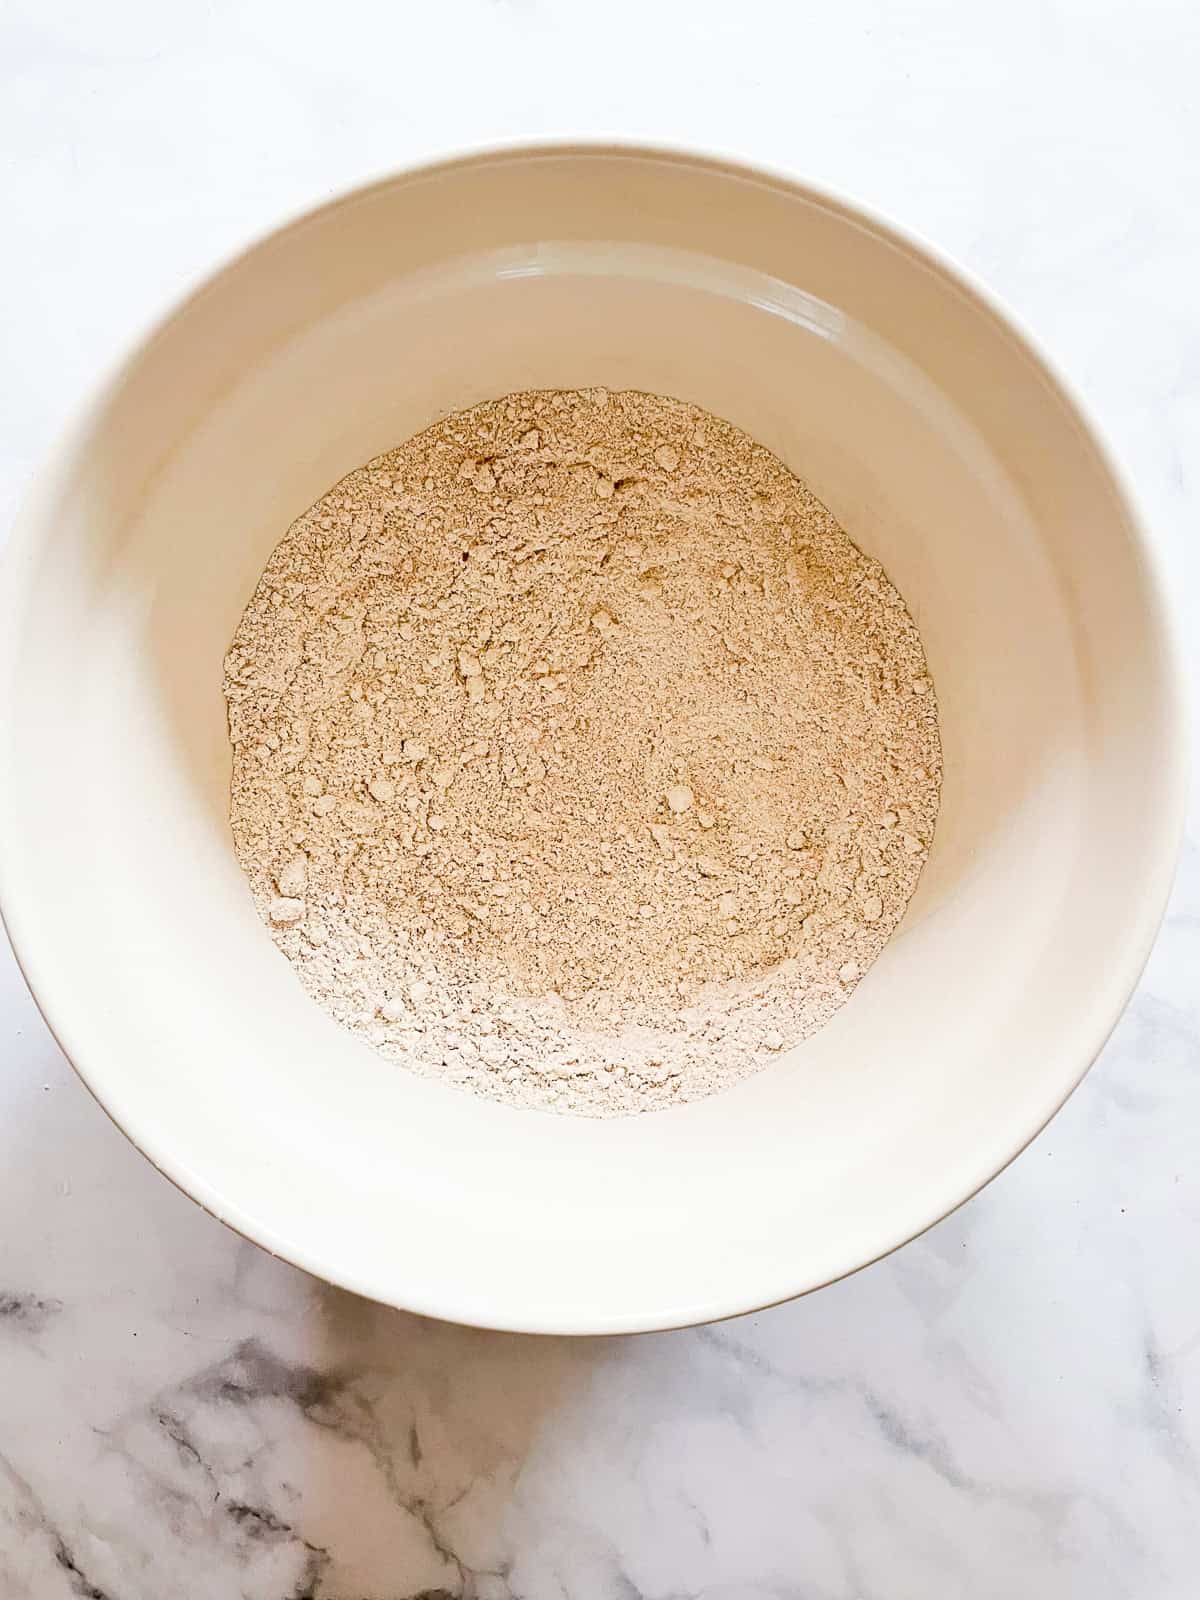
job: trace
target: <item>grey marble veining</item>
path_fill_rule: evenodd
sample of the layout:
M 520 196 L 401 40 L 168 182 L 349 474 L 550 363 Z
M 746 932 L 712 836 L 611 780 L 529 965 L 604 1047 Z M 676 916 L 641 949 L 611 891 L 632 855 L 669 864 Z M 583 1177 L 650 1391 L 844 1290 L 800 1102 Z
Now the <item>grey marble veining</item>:
M 149 1168 L 89 1098 L 52 1043 L 6 954 L 0 969 L 0 1600 L 409 1600 L 422 1595 L 531 1600 L 1010 1600 L 1191 1600 L 1200 1588 L 1200 835 L 1193 825 L 1171 914 L 1136 999 L 1089 1078 L 1048 1131 L 984 1193 L 897 1256 L 809 1299 L 708 1329 L 619 1340 L 533 1340 L 448 1327 L 374 1307 L 312 1281 L 224 1230 Z M 419 11 L 352 0 L 323 15 L 273 2 L 50 8 L 14 0 L 0 19 L 0 128 L 8 238 L 0 262 L 5 381 L 0 391 L 0 499 L 6 512 L 82 390 L 150 311 L 264 223 L 385 166 L 474 139 L 544 132 L 623 132 L 724 148 L 841 185 L 930 234 L 1006 295 L 1084 392 L 1129 468 L 1169 561 L 1196 663 L 1200 426 L 1199 28 L 1185 4 L 850 5 L 822 10 L 765 3 L 572 6 L 537 0 L 464 0 Z

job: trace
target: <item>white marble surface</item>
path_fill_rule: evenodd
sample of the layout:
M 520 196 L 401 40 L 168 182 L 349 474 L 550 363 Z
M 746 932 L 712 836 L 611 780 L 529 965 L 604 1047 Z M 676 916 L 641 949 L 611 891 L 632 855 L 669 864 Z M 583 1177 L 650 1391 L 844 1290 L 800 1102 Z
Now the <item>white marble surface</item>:
M 381 1310 L 319 1285 L 233 1237 L 157 1176 L 89 1100 L 44 1029 L 7 954 L 0 964 L 0 1592 L 3 1599 L 396 1600 L 430 1593 L 537 1600 L 777 1600 L 1043 1600 L 1189 1600 L 1200 1592 L 1200 835 L 1193 829 L 1171 916 L 1136 1000 L 1092 1075 L 1046 1134 L 978 1199 L 899 1255 L 807 1300 L 719 1327 L 637 1339 L 570 1343 L 484 1335 Z M 699 143 L 780 164 L 847 188 L 924 231 L 987 278 L 1035 328 L 1090 400 L 1131 469 L 1176 575 L 1186 623 L 1200 628 L 1195 540 L 1200 499 L 1200 24 L 1191 1 L 845 4 L 510 0 L 308 6 L 252 0 L 178 4 L 9 0 L 0 16 L 0 116 L 5 232 L 0 261 L 0 509 L 4 514 L 95 371 L 177 286 L 276 217 L 390 164 L 495 135 L 615 132 Z

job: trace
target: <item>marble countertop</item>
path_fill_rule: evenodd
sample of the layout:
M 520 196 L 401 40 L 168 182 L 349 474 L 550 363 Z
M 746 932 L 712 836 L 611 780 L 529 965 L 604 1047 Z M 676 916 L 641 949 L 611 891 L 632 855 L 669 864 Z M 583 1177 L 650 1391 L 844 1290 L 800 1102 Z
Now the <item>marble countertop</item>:
M 1049 1130 L 985 1192 L 917 1243 L 840 1285 L 761 1315 L 689 1332 L 581 1342 L 486 1335 L 379 1309 L 315 1282 L 227 1232 L 151 1170 L 83 1090 L 43 1026 L 6 951 L 0 966 L 0 1595 L 6 1600 L 285 1600 L 402 1600 L 430 1594 L 493 1600 L 946 1600 L 1189 1600 L 1200 1591 L 1200 832 L 1193 827 L 1168 923 L 1135 1000 L 1096 1068 Z M 1025 0 L 987 9 L 943 0 L 813 7 L 761 0 L 573 5 L 566 0 L 449 0 L 419 8 L 354 0 L 319 9 L 261 0 L 83 6 L 10 0 L 0 20 L 0 125 L 7 240 L 0 261 L 0 340 L 6 352 L 0 432 L 0 508 L 7 519 L 40 456 L 102 364 L 188 279 L 276 218 L 395 163 L 501 135 L 616 133 L 700 144 L 791 168 L 860 196 L 934 238 L 1003 294 L 1073 377 L 1127 462 L 1175 575 L 1185 624 L 1200 633 L 1197 542 L 1200 490 L 1200 27 L 1187 1 Z

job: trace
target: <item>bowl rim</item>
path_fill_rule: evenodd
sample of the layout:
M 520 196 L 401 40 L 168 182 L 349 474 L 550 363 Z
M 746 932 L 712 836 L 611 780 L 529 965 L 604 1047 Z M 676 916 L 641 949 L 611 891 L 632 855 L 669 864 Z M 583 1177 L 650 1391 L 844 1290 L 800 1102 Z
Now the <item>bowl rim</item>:
M 1088 406 L 1009 305 L 949 253 L 854 195 L 779 167 L 708 147 L 617 137 L 564 136 L 477 141 L 398 166 L 389 166 L 315 204 L 298 205 L 214 263 L 190 275 L 108 361 L 30 478 L 0 555 L 0 707 L 13 690 L 16 660 L 14 623 L 21 607 L 21 559 L 36 548 L 43 511 L 93 424 L 162 331 L 211 285 L 261 248 L 392 185 L 492 163 L 554 157 L 612 158 L 666 162 L 762 185 L 824 209 L 877 235 L 925 267 L 987 315 L 998 331 L 1014 342 L 1079 428 L 1105 476 L 1135 541 L 1144 576 L 1147 613 L 1160 649 L 1164 722 L 1170 731 L 1169 766 L 1156 774 L 1157 844 L 1109 972 L 1107 996 L 1089 1033 L 1078 1042 L 1064 1088 L 1013 1143 L 997 1165 L 989 1156 L 966 1192 L 914 1228 L 905 1226 L 871 1255 L 816 1281 L 801 1281 L 783 1294 L 734 1298 L 714 1292 L 703 1305 L 682 1306 L 673 1314 L 608 1314 L 582 1325 L 545 1317 L 496 1316 L 466 1296 L 457 1300 L 389 1299 L 297 1242 L 277 1237 L 164 1151 L 152 1128 L 131 1129 L 106 1102 L 103 1070 L 95 1072 L 82 1026 L 72 1017 L 70 1000 L 44 979 L 14 883 L 20 844 L 6 808 L 0 805 L 0 918 L 20 971 L 51 1035 L 94 1100 L 126 1138 L 177 1189 L 235 1232 L 279 1259 L 343 1290 L 396 1309 L 495 1331 L 578 1336 L 659 1331 L 696 1325 L 769 1308 L 839 1281 L 886 1257 L 957 1211 L 999 1175 L 1042 1132 L 1086 1076 L 1131 999 L 1163 921 L 1183 839 L 1188 793 L 1187 681 L 1177 622 L 1170 602 L 1165 559 L 1153 539 L 1129 478 Z

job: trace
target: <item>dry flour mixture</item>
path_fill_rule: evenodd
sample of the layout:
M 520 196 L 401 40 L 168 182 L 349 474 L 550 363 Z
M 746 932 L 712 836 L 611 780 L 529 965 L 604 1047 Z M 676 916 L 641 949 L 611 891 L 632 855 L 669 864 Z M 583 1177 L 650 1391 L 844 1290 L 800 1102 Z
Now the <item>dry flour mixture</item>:
M 224 683 L 234 755 L 231 819 L 236 848 L 264 920 L 310 994 L 334 1017 L 404 1065 L 510 1103 L 590 1114 L 624 1113 L 682 1102 L 730 1085 L 827 1021 L 879 954 L 916 887 L 939 807 L 940 751 L 935 699 L 917 631 L 898 593 L 801 482 L 745 433 L 689 405 L 650 394 L 594 390 L 516 394 L 455 414 L 349 475 L 293 524 L 272 555 L 227 653 Z

